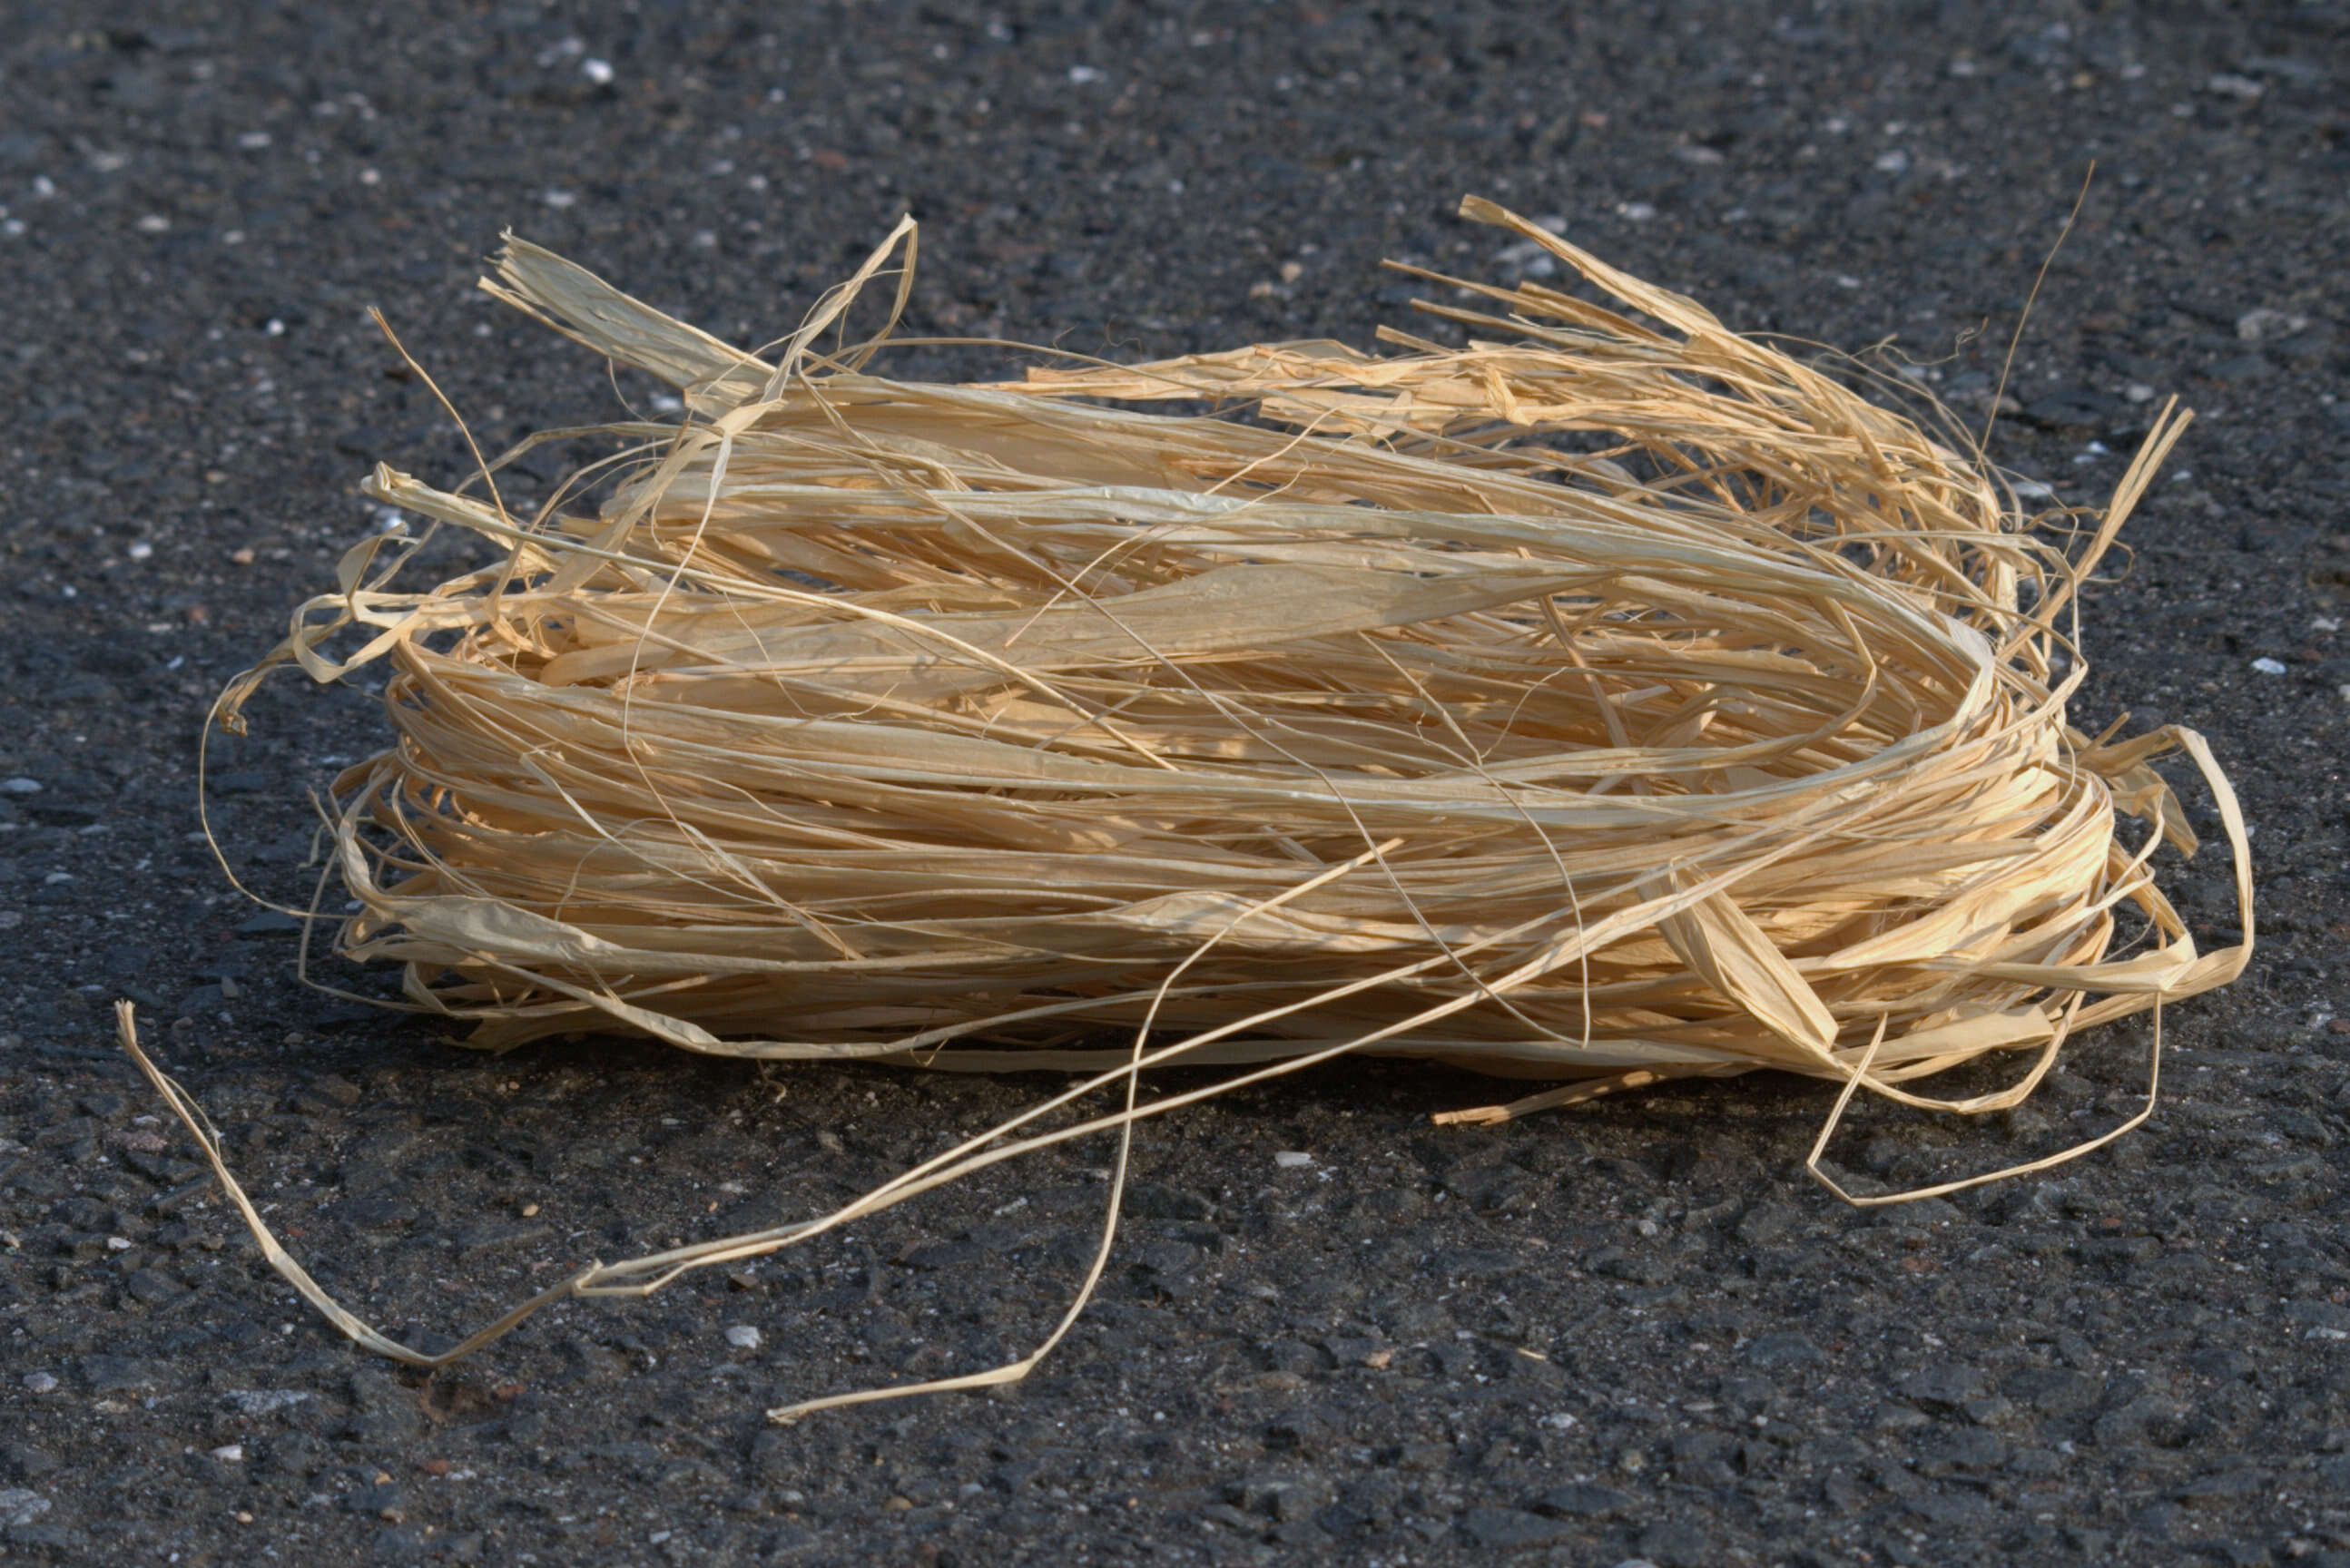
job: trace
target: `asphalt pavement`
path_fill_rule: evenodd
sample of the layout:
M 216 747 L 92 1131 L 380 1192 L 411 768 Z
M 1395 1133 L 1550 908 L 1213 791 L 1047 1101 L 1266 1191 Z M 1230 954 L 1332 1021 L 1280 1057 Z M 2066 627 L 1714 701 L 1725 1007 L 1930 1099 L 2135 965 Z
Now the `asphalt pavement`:
M 0 1560 L 63 1563 L 1286 1563 L 2350 1564 L 2350 795 L 2342 775 L 2350 700 L 2350 6 L 2335 0 L 2239 5 L 150 5 L 7 0 L 0 26 Z M 2049 505 L 2100 503 L 2165 395 L 2199 413 L 2086 610 L 2085 730 L 2185 722 L 2209 734 L 2256 826 L 2260 955 L 2241 983 L 2165 1012 L 2162 1104 L 2140 1132 L 2049 1174 L 1898 1210 L 1848 1210 L 1803 1174 L 1827 1090 L 1762 1076 L 1626 1098 L 1491 1130 L 1432 1127 L 1428 1113 L 1495 1099 L 1492 1084 L 1416 1066 L 1347 1063 L 1149 1124 L 1120 1241 L 1097 1304 L 1024 1385 L 769 1424 L 771 1405 L 1019 1355 L 1051 1328 L 1087 1261 L 1109 1149 L 1082 1144 L 992 1171 L 811 1248 L 634 1300 L 565 1303 L 473 1359 L 428 1376 L 356 1350 L 266 1269 L 179 1131 L 112 1048 L 111 1003 L 130 997 L 285 1239 L 352 1309 L 417 1345 L 442 1345 L 581 1262 L 813 1212 L 1029 1103 L 1055 1082 L 754 1065 L 596 1039 L 480 1057 L 415 1021 L 300 984 L 295 935 L 229 887 L 198 829 L 195 753 L 206 704 L 380 518 L 357 490 L 369 462 L 460 478 L 463 443 L 364 315 L 378 306 L 487 443 L 619 410 L 601 365 L 471 286 L 507 227 L 728 337 L 777 336 L 908 211 L 924 224 L 910 332 L 1026 339 L 1122 359 L 1413 324 L 1398 259 L 1513 281 L 1538 259 L 1452 216 L 1464 192 L 1490 195 L 1752 332 L 1866 351 L 1980 419 L 2032 287 L 2093 162 L 2097 172 L 2024 329 L 1991 451 Z M 387 732 L 370 691 L 279 680 L 212 757 L 212 824 L 256 888 L 307 898 L 314 789 Z M 2141 1105 L 2154 1031 L 2143 1017 L 2082 1037 L 2028 1106 L 1970 1125 L 1864 1106 L 1831 1154 L 1853 1180 L 1920 1183 L 2093 1137 Z M 2207 944 L 2236 934 L 2220 849 L 2162 872 Z M 889 362 L 899 375 L 1007 372 L 1017 352 L 931 348 Z M 368 996 L 393 979 L 320 962 L 312 978 Z M 561 471 L 531 457 L 513 490 L 544 496 Z

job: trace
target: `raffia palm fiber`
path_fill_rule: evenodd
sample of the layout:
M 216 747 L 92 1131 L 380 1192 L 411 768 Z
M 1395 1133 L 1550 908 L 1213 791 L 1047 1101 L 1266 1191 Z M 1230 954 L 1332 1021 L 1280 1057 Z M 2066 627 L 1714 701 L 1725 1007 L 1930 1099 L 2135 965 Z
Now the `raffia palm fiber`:
M 1994 472 L 1915 422 L 1514 216 L 1472 200 L 1464 214 L 1538 243 L 1617 303 L 1430 278 L 1476 305 L 1422 307 L 1468 327 L 1461 349 L 1386 331 L 1386 358 L 1324 342 L 1265 345 L 1147 365 L 1040 369 L 1018 385 L 922 385 L 873 372 L 874 341 L 822 350 L 858 291 L 893 274 L 901 307 L 914 254 L 907 223 L 788 340 L 755 356 L 667 317 L 544 250 L 512 240 L 483 286 L 604 356 L 673 385 L 682 415 L 608 427 L 622 453 L 527 517 L 508 513 L 490 483 L 451 493 L 380 466 L 367 488 L 381 503 L 496 543 L 501 562 L 428 588 L 393 583 L 406 543 L 369 539 L 268 660 L 223 697 L 227 724 L 266 670 L 291 660 L 320 681 L 383 661 L 394 742 L 339 778 L 332 807 L 348 956 L 405 964 L 408 996 L 494 1048 L 581 1030 L 640 1032 L 702 1053 L 980 1070 L 1303 1063 L 1360 1050 L 1565 1084 L 1485 1118 L 1666 1077 L 1788 1069 L 1910 1103 L 1982 1112 L 2027 1096 L 2073 1031 L 2227 982 L 2252 944 L 2247 836 L 2224 776 L 2190 731 L 2091 741 L 2066 723 L 2083 678 L 2074 597 L 2189 416 L 2167 407 L 2107 511 L 2062 550 L 2036 536 Z M 2201 954 L 2153 875 L 2158 843 L 2194 849 L 2182 810 L 2148 760 L 2178 748 L 2201 769 L 2234 849 L 2242 943 Z M 1951 1102 L 1901 1086 L 1993 1051 L 2026 1054 L 2011 1088 Z M 1198 1096 L 1133 1102 L 1112 1127 Z

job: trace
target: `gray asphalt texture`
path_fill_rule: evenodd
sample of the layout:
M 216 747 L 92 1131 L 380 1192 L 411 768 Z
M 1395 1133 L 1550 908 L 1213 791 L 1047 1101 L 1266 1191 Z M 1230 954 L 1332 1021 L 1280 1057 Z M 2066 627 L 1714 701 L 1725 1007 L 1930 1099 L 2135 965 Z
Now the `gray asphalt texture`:
M 2350 248 L 2350 7 L 2303 4 L 1448 5 L 137 6 L 8 0 L 0 25 L 0 1553 L 11 1562 L 1067 1563 L 2350 1563 L 2350 987 L 2345 987 L 2350 419 L 2342 258 Z M 2240 985 L 2168 1012 L 2163 1104 L 2140 1133 L 2048 1175 L 1889 1211 L 1844 1208 L 1801 1169 L 1830 1096 L 1817 1084 L 1750 1077 L 1479 1131 L 1431 1127 L 1428 1112 L 1495 1099 L 1496 1085 L 1412 1066 L 1345 1064 L 1150 1125 L 1102 1299 L 1025 1386 L 766 1425 L 780 1400 L 990 1365 L 1035 1343 L 1070 1296 L 1097 1222 L 1107 1148 L 1084 1146 L 993 1171 L 816 1247 L 632 1302 L 564 1304 L 472 1361 L 428 1377 L 359 1353 L 291 1297 L 110 1044 L 109 1003 L 130 996 L 290 1243 L 364 1316 L 434 1345 L 580 1262 L 816 1211 L 1033 1100 L 1054 1082 L 768 1068 L 599 1040 L 478 1057 L 411 1021 L 302 988 L 289 934 L 229 889 L 196 832 L 195 745 L 205 704 L 374 521 L 355 483 L 377 458 L 445 482 L 463 476 L 463 445 L 361 314 L 379 304 L 488 442 L 618 410 L 600 365 L 470 288 L 507 225 L 723 334 L 775 335 L 909 209 L 926 223 L 910 331 L 1008 335 L 1122 358 L 1409 325 L 1410 290 L 1381 256 L 1510 279 L 1528 258 L 1450 215 L 1463 192 L 1490 194 L 1751 328 L 1858 351 L 1889 337 L 1935 391 L 1980 418 L 2026 294 L 2093 158 L 2100 171 L 2025 334 L 1994 454 L 2071 504 L 2105 498 L 2159 392 L 2201 411 L 2129 539 L 2136 560 L 2086 599 L 2093 675 L 2078 722 L 2189 722 L 2210 733 L 2258 826 L 2261 954 Z M 1907 1185 L 2064 1147 L 2138 1107 L 2152 1033 L 2143 1018 L 2081 1039 L 2027 1108 L 1970 1125 L 1863 1106 L 1831 1156 L 1852 1181 Z M 213 822 L 257 888 L 307 898 L 307 789 L 385 732 L 368 692 L 278 682 L 213 761 Z M 2205 942 L 2235 934 L 2219 849 L 2166 872 Z M 1013 368 L 1017 356 L 914 350 L 888 364 L 908 376 Z M 516 489 L 545 494 L 557 466 L 530 459 Z

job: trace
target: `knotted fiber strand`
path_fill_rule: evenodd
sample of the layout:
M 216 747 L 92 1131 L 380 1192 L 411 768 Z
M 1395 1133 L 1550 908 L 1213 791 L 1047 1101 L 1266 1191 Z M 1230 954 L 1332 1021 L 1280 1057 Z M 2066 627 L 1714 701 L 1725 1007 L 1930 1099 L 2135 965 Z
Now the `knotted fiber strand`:
M 754 356 L 667 317 L 538 247 L 510 240 L 484 287 L 592 349 L 674 386 L 682 415 L 605 428 L 624 451 L 528 515 L 379 466 L 367 487 L 376 500 L 495 543 L 503 560 L 423 590 L 393 586 L 410 543 L 369 539 L 219 709 L 227 724 L 269 668 L 292 661 L 322 682 L 381 660 L 396 741 L 337 781 L 331 812 L 349 958 L 404 963 L 408 997 L 494 1049 L 576 1030 L 639 1032 L 701 1053 L 985 1070 L 1227 1064 L 1278 1070 L 1357 1050 L 1565 1084 L 1486 1118 L 1660 1078 L 1788 1069 L 1912 1104 L 1979 1113 L 2029 1095 L 2071 1031 L 2227 982 L 2251 954 L 2250 866 L 2241 815 L 2210 750 L 2188 730 L 2094 742 L 2066 723 L 2082 680 L 2074 597 L 2189 417 L 2168 407 L 2103 518 L 2066 553 L 2034 537 L 1996 476 L 1916 423 L 1487 202 L 1464 213 L 1542 244 L 1622 308 L 1542 287 L 1454 284 L 1491 308 L 1423 306 L 1470 329 L 1460 350 L 1385 331 L 1386 358 L 1319 342 L 1033 373 L 1024 384 L 923 385 L 872 373 L 876 341 L 820 352 L 856 294 L 893 268 L 901 307 L 914 257 L 910 223 L 776 349 Z M 2148 760 L 2177 748 L 2201 769 L 2234 849 L 2242 942 L 2202 954 L 2153 876 L 2157 844 L 2195 848 L 2182 810 Z M 840 1217 L 579 1276 L 589 1294 L 800 1240 Z M 2011 1088 L 1950 1101 L 1902 1086 L 1993 1051 L 2028 1055 Z M 889 1202 L 1067 1130 L 927 1166 L 883 1190 Z M 1115 1127 L 1199 1096 L 1138 1103 L 1130 1076 Z M 1149 412 L 1162 400 L 1220 405 L 1212 417 Z

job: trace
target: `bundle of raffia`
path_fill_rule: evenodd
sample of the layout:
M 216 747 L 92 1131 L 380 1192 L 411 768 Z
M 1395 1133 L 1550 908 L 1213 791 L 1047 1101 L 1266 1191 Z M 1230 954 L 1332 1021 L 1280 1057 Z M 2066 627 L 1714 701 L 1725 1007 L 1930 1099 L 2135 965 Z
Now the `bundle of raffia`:
M 735 349 L 517 240 L 484 286 L 604 356 L 675 387 L 679 418 L 608 426 L 621 451 L 522 517 L 487 483 L 447 492 L 380 466 L 367 488 L 382 504 L 496 543 L 497 564 L 420 590 L 391 581 L 413 541 L 365 541 L 272 658 L 223 697 L 227 724 L 268 669 L 292 661 L 322 681 L 382 660 L 395 742 L 337 782 L 332 815 L 348 957 L 403 962 L 411 1004 L 465 1022 L 488 1048 L 590 1029 L 642 1033 L 701 1053 L 1094 1074 L 1052 1103 L 1120 1085 L 1125 1106 L 1030 1138 L 966 1146 L 826 1220 L 581 1275 L 567 1290 L 619 1290 L 795 1240 L 1027 1147 L 1156 1115 L 1212 1090 L 1140 1102 L 1136 1068 L 1225 1063 L 1258 1076 L 1359 1051 L 1427 1057 L 1561 1086 L 1455 1119 L 1492 1119 L 1660 1079 L 1785 1069 L 1917 1105 L 1980 1113 L 2028 1096 L 2074 1031 L 2229 981 L 2251 950 L 2248 851 L 2237 806 L 2207 747 L 2187 730 L 2090 740 L 2065 715 L 2082 679 L 2074 597 L 2189 417 L 2167 407 L 2106 513 L 2064 551 L 2037 536 L 1994 472 L 1918 424 L 1496 207 L 1464 210 L 1544 247 L 1621 309 L 1546 287 L 1458 285 L 1491 307 L 1422 306 L 1470 329 L 1460 349 L 1388 331 L 1386 358 L 1318 342 L 1033 372 L 1023 384 L 920 384 L 873 373 L 881 337 L 826 350 L 856 295 L 894 267 L 902 308 L 914 250 L 909 223 L 771 352 Z M 2195 847 L 2181 808 L 2148 761 L 2177 748 L 2200 767 L 2234 849 L 2242 942 L 2202 954 L 2151 872 L 2158 845 Z M 2007 1088 L 1941 1100 L 1901 1085 L 1998 1051 L 2027 1058 Z

